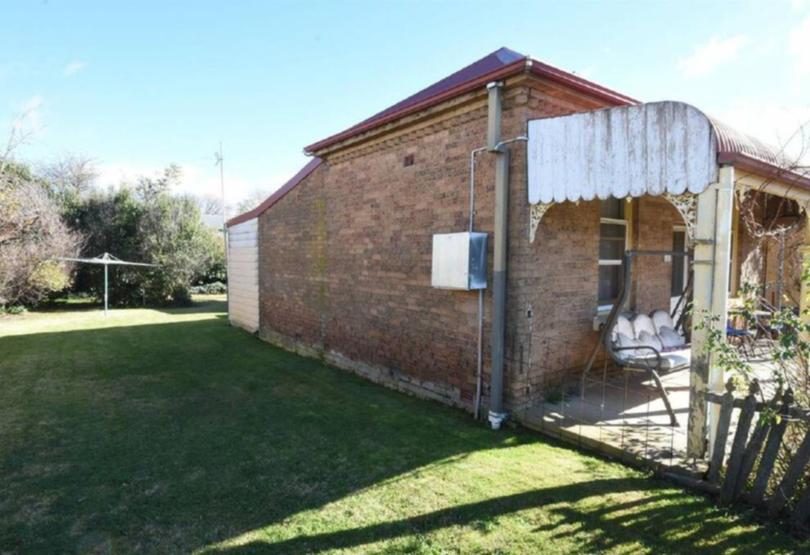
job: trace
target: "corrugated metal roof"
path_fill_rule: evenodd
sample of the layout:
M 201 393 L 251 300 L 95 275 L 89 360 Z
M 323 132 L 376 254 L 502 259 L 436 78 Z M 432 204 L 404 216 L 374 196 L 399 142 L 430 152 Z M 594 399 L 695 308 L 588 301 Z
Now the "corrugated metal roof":
M 504 47 L 497 50 L 441 80 L 349 128 L 339 133 L 305 147 L 305 152 L 312 153 L 409 114 L 426 108 L 479 87 L 493 80 L 497 80 L 525 71 L 553 80 L 586 93 L 616 104 L 636 104 L 636 100 L 575 75 L 534 60 L 527 56 Z
M 600 199 L 634 197 L 649 195 L 700 193 L 718 178 L 716 135 L 711 123 L 701 111 L 683 102 L 665 101 L 632 105 L 530 120 L 528 124 L 528 199 L 530 204 Z
M 504 47 L 484 57 L 420 91 L 361 122 L 350 129 L 378 120 L 386 116 L 412 106 L 475 79 L 527 58 L 526 56 Z
M 810 190 L 810 173 L 797 167 L 797 161 L 786 154 L 784 150 L 770 145 L 754 137 L 738 131 L 726 124 L 714 118 L 709 117 L 716 134 L 718 146 L 717 158 L 718 164 L 728 164 L 740 169 L 771 179 L 777 179 L 792 185 L 797 185 Z
M 754 137 L 738 131 L 713 117 L 709 118 L 715 130 L 718 141 L 718 157 L 742 155 L 759 160 L 766 163 L 776 165 L 788 165 L 789 161 L 782 151 L 765 143 Z
M 229 227 L 253 219 L 275 204 L 316 169 L 324 161 L 316 157 L 311 160 L 289 180 L 281 187 L 258 206 L 249 211 L 234 217 L 227 221 L 226 225 Z

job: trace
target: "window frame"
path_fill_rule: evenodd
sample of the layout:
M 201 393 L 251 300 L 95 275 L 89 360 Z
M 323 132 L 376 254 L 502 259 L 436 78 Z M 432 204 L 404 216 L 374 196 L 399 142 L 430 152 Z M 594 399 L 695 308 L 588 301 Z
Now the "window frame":
M 689 244 L 686 225 L 674 225 L 672 229 L 673 240 L 674 244 L 674 234 L 678 233 L 682 233 L 684 237 L 684 243 L 683 252 L 686 256 L 679 257 L 683 260 L 682 275 L 682 281 L 684 288 L 688 282 L 689 276 Z M 670 299 L 674 298 L 681 294 L 675 295 L 670 294 Z M 672 263 L 674 263 L 674 256 L 672 257 Z M 673 243 L 673 252 L 674 250 L 674 245 Z
M 623 218 L 607 217 L 600 215 L 599 229 L 600 229 L 599 237 L 600 253 L 602 241 L 606 239 L 602 236 L 602 224 L 623 226 L 624 230 L 624 245 L 623 253 L 627 252 L 630 239 L 630 223 L 627 217 L 627 204 L 629 204 L 626 199 L 619 199 L 622 205 Z M 610 310 L 617 299 L 614 299 L 608 303 L 599 298 L 599 277 L 597 277 L 597 308 L 598 312 L 604 312 Z M 609 266 L 611 267 L 620 266 L 624 263 L 623 255 L 621 259 L 609 258 L 602 258 L 599 254 L 598 263 L 598 267 Z

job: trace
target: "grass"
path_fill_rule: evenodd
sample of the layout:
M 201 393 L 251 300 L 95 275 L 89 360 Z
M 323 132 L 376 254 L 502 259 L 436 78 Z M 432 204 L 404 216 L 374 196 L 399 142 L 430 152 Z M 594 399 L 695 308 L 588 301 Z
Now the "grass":
M 787 553 L 810 549 L 810 545 L 754 520 L 750 515 L 720 510 L 704 499 L 625 467 L 589 456 L 523 431 L 490 432 L 460 412 L 398 394 L 322 364 L 281 351 L 227 325 L 222 301 L 210 299 L 186 310 L 114 310 L 106 320 L 98 310 L 60 311 L 0 317 L 0 552 L 49 553 L 218 552 L 291 554 L 316 552 L 423 553 Z

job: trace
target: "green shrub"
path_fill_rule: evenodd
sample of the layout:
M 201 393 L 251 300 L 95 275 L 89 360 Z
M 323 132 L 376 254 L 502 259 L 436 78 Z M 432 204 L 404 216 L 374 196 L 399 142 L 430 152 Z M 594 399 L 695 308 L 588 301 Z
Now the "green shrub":
M 192 294 L 206 294 L 210 295 L 221 294 L 227 294 L 227 285 L 221 282 L 217 281 L 211 283 L 196 285 L 191 287 L 190 290 Z

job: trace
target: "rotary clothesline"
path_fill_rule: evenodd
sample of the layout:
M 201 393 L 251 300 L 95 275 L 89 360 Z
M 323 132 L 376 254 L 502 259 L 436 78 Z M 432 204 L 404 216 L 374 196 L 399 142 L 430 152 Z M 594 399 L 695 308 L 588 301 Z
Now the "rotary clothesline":
M 83 263 L 96 264 L 104 265 L 104 314 L 107 315 L 108 311 L 108 267 L 111 265 L 123 265 L 147 267 L 156 267 L 160 265 L 145 263 L 124 261 L 106 252 L 101 255 L 93 258 L 83 258 L 59 257 L 58 260 Z

